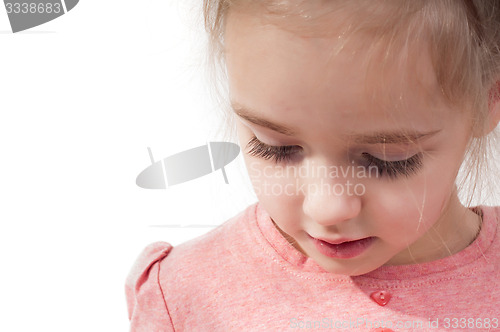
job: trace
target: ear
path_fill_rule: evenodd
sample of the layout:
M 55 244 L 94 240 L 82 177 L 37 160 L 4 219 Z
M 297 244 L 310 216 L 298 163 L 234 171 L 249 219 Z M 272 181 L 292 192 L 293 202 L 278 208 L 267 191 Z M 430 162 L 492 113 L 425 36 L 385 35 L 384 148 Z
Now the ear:
M 485 126 L 483 132 L 479 135 L 475 136 L 486 136 L 497 127 L 500 121 L 500 79 L 491 87 L 489 94 L 489 101 L 488 103 L 489 107 L 489 111 Z

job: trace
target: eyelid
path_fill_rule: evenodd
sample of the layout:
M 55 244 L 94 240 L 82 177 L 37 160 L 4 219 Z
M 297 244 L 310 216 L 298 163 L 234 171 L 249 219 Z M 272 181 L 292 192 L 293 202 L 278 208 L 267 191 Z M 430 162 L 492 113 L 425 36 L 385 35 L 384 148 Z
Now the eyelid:
M 409 158 L 395 161 L 382 160 L 368 153 L 364 152 L 360 154 L 365 161 L 365 167 L 375 166 L 379 171 L 381 176 L 385 174 L 387 178 L 393 180 L 403 176 L 408 177 L 416 173 L 421 169 L 423 164 L 422 153 L 418 153 Z M 277 164 L 281 163 L 286 164 L 293 162 L 294 156 L 299 154 L 291 152 L 295 146 L 271 146 L 261 142 L 254 134 L 252 138 L 248 143 L 246 148 L 251 147 L 253 148 L 248 152 L 251 155 L 267 160 L 273 160 Z
M 364 153 L 368 153 L 378 159 L 388 161 L 398 161 L 410 158 L 423 151 L 420 144 L 416 145 L 412 144 L 406 144 L 404 145 L 384 145 L 376 147 L 374 146 L 370 146 L 350 147 L 348 152 L 352 155 L 359 155 Z
M 277 147 L 292 146 L 297 144 L 293 144 L 279 143 L 282 142 L 290 141 L 290 137 L 276 132 L 268 128 L 258 126 L 254 124 L 248 122 L 244 119 L 240 120 L 249 131 L 249 133 L 257 138 L 262 143 L 272 147 Z M 269 142 L 271 143 L 265 143 L 265 141 Z
M 250 141 L 247 143 L 246 148 L 251 148 L 248 154 L 257 157 L 259 157 L 266 160 L 270 159 L 274 160 L 276 164 L 280 163 L 281 161 L 285 162 L 289 162 L 297 153 L 293 151 L 296 146 L 274 146 L 266 144 L 262 142 L 254 135 L 253 135 Z
M 367 154 L 371 155 L 371 156 L 382 161 L 390 162 L 394 162 L 407 160 L 412 158 L 418 154 L 419 152 L 410 153 L 406 151 L 406 153 L 396 152 L 398 153 L 390 152 L 382 153 L 382 154 L 375 152 L 371 152 Z M 276 145 L 272 144 L 268 144 L 264 142 L 254 135 L 254 140 L 264 147 L 271 149 L 287 149 L 292 150 L 301 149 L 302 147 L 295 145 L 285 145 L 280 144 Z M 366 154 L 365 150 L 358 150 L 361 151 L 356 154 Z
M 381 160 L 390 162 L 393 161 L 399 161 L 409 159 L 418 154 L 420 152 L 417 152 L 413 153 L 407 153 L 403 154 L 399 153 L 398 154 L 384 153 L 386 154 L 371 153 L 369 154 L 376 158 Z
M 249 143 L 253 141 L 252 140 L 261 145 L 264 147 L 270 148 L 273 149 L 285 149 L 283 148 L 292 149 L 301 148 L 300 146 L 296 145 L 290 145 L 278 144 L 276 145 L 272 144 L 268 144 L 259 139 L 256 135 L 253 135 L 253 136 Z

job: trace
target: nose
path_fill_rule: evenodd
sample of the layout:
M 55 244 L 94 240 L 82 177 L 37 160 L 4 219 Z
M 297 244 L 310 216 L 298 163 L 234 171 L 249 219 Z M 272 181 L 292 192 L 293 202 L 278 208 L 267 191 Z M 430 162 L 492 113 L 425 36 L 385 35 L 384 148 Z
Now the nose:
M 337 179 L 331 180 L 319 179 L 316 181 L 309 181 L 308 186 L 303 203 L 303 210 L 306 215 L 317 223 L 326 226 L 333 226 L 356 217 L 360 213 L 361 207 L 361 197 L 354 189 L 355 185 L 359 187 L 359 184 L 355 184 L 352 179 Z

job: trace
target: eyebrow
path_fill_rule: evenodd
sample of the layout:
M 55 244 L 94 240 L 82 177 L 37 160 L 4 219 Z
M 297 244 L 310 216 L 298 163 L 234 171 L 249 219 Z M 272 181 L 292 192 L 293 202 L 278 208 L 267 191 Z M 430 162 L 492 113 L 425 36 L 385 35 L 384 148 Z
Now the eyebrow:
M 346 138 L 358 144 L 379 144 L 383 143 L 388 144 L 394 144 L 409 143 L 417 141 L 421 139 L 431 137 L 442 130 L 435 130 L 425 133 L 408 130 L 403 130 L 398 132 L 377 132 L 370 134 L 355 134 L 347 135 Z M 235 113 L 240 117 L 256 125 L 264 127 L 285 135 L 288 136 L 293 136 L 298 132 L 281 124 L 274 123 L 266 119 L 256 116 L 253 111 L 234 103 L 233 102 L 232 107 Z
M 419 132 L 408 132 L 404 131 L 398 132 L 380 132 L 368 135 L 355 135 L 351 136 L 354 142 L 358 144 L 397 144 L 410 143 L 415 142 L 424 138 L 431 137 L 442 130 L 436 130 L 432 131 L 423 133 Z
M 285 135 L 288 136 L 292 136 L 296 135 L 297 131 L 286 127 L 286 126 L 280 124 L 274 123 L 268 120 L 259 117 L 253 114 L 255 112 L 245 107 L 243 107 L 237 104 L 233 103 L 231 106 L 235 113 L 240 117 L 256 125 L 264 127 Z

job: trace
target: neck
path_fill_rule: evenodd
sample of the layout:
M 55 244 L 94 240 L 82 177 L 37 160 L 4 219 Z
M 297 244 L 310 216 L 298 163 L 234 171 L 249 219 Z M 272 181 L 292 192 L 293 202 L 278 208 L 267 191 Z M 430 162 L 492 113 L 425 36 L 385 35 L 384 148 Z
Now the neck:
M 440 218 L 435 224 L 418 242 L 427 244 L 425 246 L 415 243 L 412 250 L 408 250 L 403 256 L 412 257 L 415 263 L 422 263 L 436 260 L 450 256 L 461 251 L 469 246 L 477 237 L 481 228 L 482 219 L 479 215 L 462 205 L 458 198 L 456 186 Z M 400 265 L 396 261 L 389 265 Z M 428 244 L 436 244 L 433 246 Z

